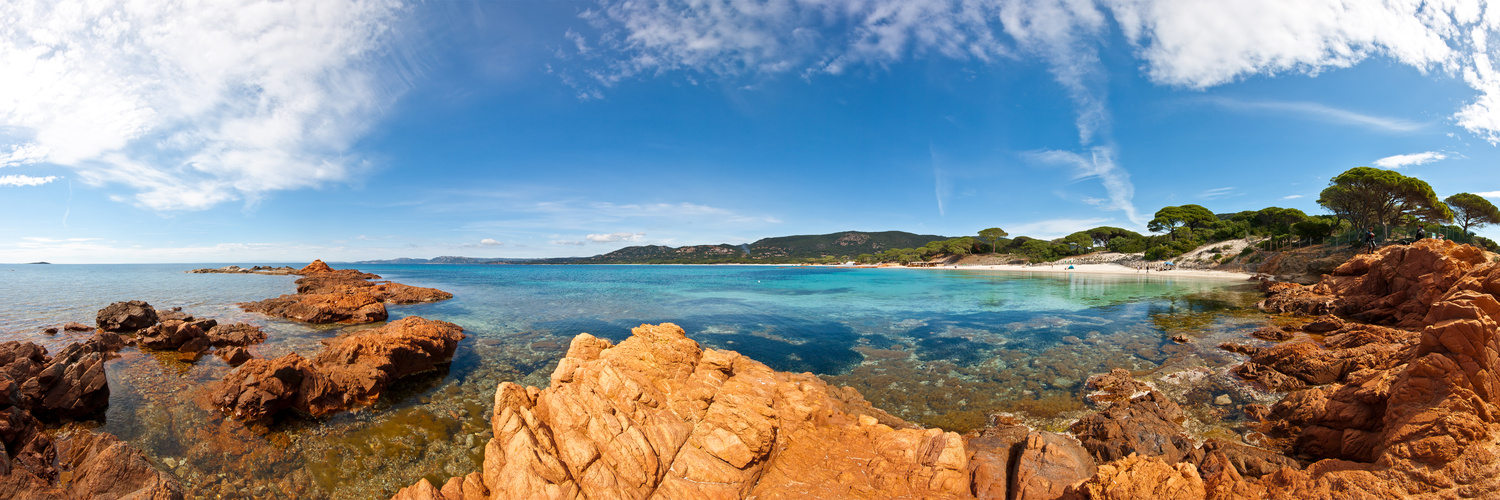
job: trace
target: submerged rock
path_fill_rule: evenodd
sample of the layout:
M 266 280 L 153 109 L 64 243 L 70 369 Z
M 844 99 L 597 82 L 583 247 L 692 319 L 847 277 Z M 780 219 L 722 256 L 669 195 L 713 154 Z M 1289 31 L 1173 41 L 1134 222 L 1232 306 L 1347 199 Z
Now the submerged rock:
M 1276 342 L 1288 340 L 1294 337 L 1294 334 L 1278 327 L 1273 326 L 1269 326 L 1255 330 L 1250 335 L 1263 340 Z
M 95 328 L 87 325 L 75 322 L 68 322 L 61 327 L 64 331 L 81 332 L 93 331 Z M 54 333 L 57 330 L 53 329 Z
M 109 332 L 130 333 L 146 328 L 158 322 L 157 312 L 146 302 L 137 300 L 114 302 L 97 312 L 96 321 L 98 328 Z
M 459 340 L 465 338 L 461 328 L 451 323 L 408 317 L 375 329 L 361 331 L 325 341 L 327 347 L 310 361 L 295 353 L 272 359 L 250 359 L 210 389 L 213 404 L 243 420 L 257 421 L 271 418 L 283 410 L 294 410 L 316 417 L 372 403 L 389 384 L 403 377 L 432 370 L 451 361 Z
M 304 277 L 297 279 L 298 292 L 260 301 L 239 304 L 246 311 L 312 323 L 366 323 L 384 321 L 389 317 L 384 304 L 408 304 L 439 301 L 452 298 L 451 294 L 443 291 L 378 280 L 379 276 L 350 269 L 334 270 L 319 260 L 296 272 Z

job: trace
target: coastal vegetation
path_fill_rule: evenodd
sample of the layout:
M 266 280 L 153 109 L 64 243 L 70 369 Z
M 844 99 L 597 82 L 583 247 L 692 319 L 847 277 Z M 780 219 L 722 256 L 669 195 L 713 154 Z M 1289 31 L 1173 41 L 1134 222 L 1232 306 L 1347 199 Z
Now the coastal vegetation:
M 1284 248 L 1294 244 L 1358 245 L 1365 230 L 1378 229 L 1378 239 L 1412 241 L 1432 234 L 1492 250 L 1498 248 L 1494 241 L 1474 235 L 1472 231 L 1485 225 L 1500 224 L 1500 209 L 1483 197 L 1469 193 L 1458 193 L 1441 200 L 1427 182 L 1389 170 L 1357 166 L 1331 179 L 1330 185 L 1321 192 L 1318 202 L 1329 214 L 1310 215 L 1296 208 L 1269 207 L 1252 211 L 1218 213 L 1197 204 L 1164 207 L 1156 211 L 1146 227 L 1153 234 L 1143 235 L 1123 228 L 1102 226 L 1050 240 L 1019 236 L 1009 240 L 1000 228 L 983 229 L 977 237 L 961 237 L 927 243 L 920 247 L 891 249 L 875 254 L 857 256 L 860 263 L 894 262 L 904 264 L 978 254 L 1005 254 L 1018 261 L 1047 262 L 1096 252 L 1141 253 L 1144 259 L 1154 261 L 1171 259 L 1205 245 L 1237 239 L 1258 238 L 1262 249 Z M 1226 260 L 1233 256 L 1218 256 Z

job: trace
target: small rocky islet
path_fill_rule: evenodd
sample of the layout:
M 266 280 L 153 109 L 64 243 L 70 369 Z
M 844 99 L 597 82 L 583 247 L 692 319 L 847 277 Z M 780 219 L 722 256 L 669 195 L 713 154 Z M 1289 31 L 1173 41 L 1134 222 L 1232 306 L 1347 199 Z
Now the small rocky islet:
M 1168 388 L 1122 369 L 1089 377 L 1080 405 L 1090 409 L 1064 428 L 1033 428 L 1004 413 L 991 414 L 983 426 L 962 434 L 915 425 L 873 406 L 855 389 L 833 385 L 816 375 L 779 372 L 730 350 L 704 349 L 673 324 L 643 325 L 618 344 L 583 333 L 574 338 L 548 379 L 498 383 L 492 404 L 457 406 L 443 416 L 417 407 L 391 411 L 384 423 L 355 430 L 348 446 L 387 446 L 398 453 L 435 454 L 443 465 L 395 494 L 400 499 L 550 498 L 1185 498 L 1484 498 L 1500 495 L 1500 466 L 1496 454 L 1500 358 L 1500 266 L 1472 247 L 1437 240 L 1355 257 L 1315 285 L 1266 283 L 1260 309 L 1282 315 L 1221 351 L 1241 359 L 1231 373 L 1282 398 L 1275 402 L 1239 405 L 1249 428 L 1237 436 L 1207 436 L 1187 425 L 1196 420 Z M 250 359 L 220 379 L 184 382 L 196 402 L 221 414 L 184 456 L 252 461 L 260 467 L 308 468 L 271 488 L 242 478 L 197 479 L 186 459 L 154 461 L 110 435 L 67 420 L 85 422 L 110 400 L 102 362 L 129 343 L 178 360 L 253 345 L 261 337 L 245 329 L 220 329 L 174 310 L 124 336 L 102 328 L 105 318 L 125 329 L 146 308 L 126 303 L 127 314 L 101 312 L 101 331 L 51 357 L 32 343 L 0 343 L 1 425 L 7 458 L 1 464 L 0 493 L 47 498 L 297 497 L 345 480 L 338 446 L 285 456 L 297 433 L 274 430 L 277 420 L 309 417 L 307 433 L 338 432 L 344 410 L 382 406 L 381 394 L 451 361 L 463 334 L 457 325 L 412 317 L 326 339 L 318 355 Z M 445 299 L 444 292 L 375 281 L 378 277 L 315 263 L 299 271 L 298 293 L 241 306 L 276 317 L 326 323 L 378 322 L 387 318 L 384 305 Z M 283 443 L 238 453 L 221 451 L 238 441 Z M 457 438 L 459 446 L 430 447 Z M 1215 406 L 1236 404 L 1221 395 Z

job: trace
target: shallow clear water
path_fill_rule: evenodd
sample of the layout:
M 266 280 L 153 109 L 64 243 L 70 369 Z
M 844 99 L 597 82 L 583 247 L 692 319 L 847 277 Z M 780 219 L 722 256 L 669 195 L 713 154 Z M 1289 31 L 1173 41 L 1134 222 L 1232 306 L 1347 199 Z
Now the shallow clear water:
M 210 357 L 192 364 L 131 348 L 110 364 L 111 404 L 102 427 L 137 445 L 204 495 L 380 498 L 424 475 L 436 481 L 477 469 L 494 385 L 506 380 L 542 386 L 572 337 L 581 331 L 618 341 L 641 323 L 675 322 L 708 347 L 737 350 L 778 370 L 814 372 L 832 383 L 854 387 L 877 406 L 909 420 L 959 430 L 980 426 L 989 412 L 1008 411 L 1042 426 L 1058 426 L 1084 410 L 1081 384 L 1087 376 L 1121 367 L 1162 378 L 1161 386 L 1184 382 L 1178 391 L 1201 422 L 1233 421 L 1235 413 L 1206 402 L 1224 393 L 1243 403 L 1257 397 L 1222 373 L 1232 357 L 1211 347 L 1260 324 L 1266 318 L 1247 309 L 1255 297 L 1242 282 L 1138 275 L 1110 276 L 970 271 L 749 266 L 510 266 L 368 265 L 359 268 L 398 282 L 452 291 L 453 301 L 391 308 L 392 318 L 414 315 L 456 322 L 469 334 L 448 370 L 401 384 L 373 408 L 314 422 L 288 418 L 270 429 L 251 429 L 203 407 L 201 387 L 222 377 L 229 367 Z M 293 292 L 293 276 L 185 274 L 186 265 L 89 266 L 0 266 L 0 340 L 30 340 L 54 347 L 81 337 L 40 334 L 40 328 L 72 320 L 91 324 L 95 311 L 115 300 L 142 299 L 158 307 L 180 306 L 195 315 L 265 325 L 272 339 L 251 351 L 264 358 L 295 351 L 310 355 L 341 328 L 313 327 L 241 312 L 231 304 Z M 1199 341 L 1179 346 L 1166 338 L 1188 332 Z

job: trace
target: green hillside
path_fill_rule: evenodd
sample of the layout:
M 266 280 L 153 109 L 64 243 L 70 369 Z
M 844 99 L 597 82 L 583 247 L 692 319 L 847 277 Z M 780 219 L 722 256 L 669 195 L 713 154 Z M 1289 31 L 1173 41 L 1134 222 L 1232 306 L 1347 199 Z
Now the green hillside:
M 768 238 L 746 245 L 732 245 L 728 244 L 675 247 L 652 245 L 626 247 L 609 253 L 592 257 L 563 259 L 541 259 L 530 263 L 551 264 L 700 264 L 723 263 L 803 263 L 810 259 L 827 260 L 849 260 L 860 254 L 874 253 L 893 248 L 919 247 L 929 242 L 948 239 L 942 236 L 920 235 L 898 231 L 872 232 L 846 231 L 821 235 L 803 235 Z

